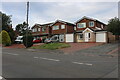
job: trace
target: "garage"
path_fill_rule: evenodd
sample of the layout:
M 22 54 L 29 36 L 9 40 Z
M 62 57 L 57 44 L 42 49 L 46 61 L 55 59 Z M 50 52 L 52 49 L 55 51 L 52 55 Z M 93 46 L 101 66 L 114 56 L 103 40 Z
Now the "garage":
M 74 34 L 66 34 L 66 42 L 74 42 Z
M 106 32 L 97 32 L 96 35 L 96 42 L 106 42 Z

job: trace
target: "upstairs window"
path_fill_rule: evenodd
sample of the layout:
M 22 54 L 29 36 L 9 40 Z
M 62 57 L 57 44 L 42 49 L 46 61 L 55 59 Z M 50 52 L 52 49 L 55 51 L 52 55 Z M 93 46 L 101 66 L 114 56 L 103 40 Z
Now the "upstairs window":
M 101 26 L 102 30 L 104 27 L 102 24 Z
M 59 28 L 58 24 L 57 26 L 53 26 L 53 30 L 58 30 Z
M 42 31 L 43 33 L 46 29 L 46 27 L 42 27 Z
M 76 26 L 74 26 L 74 30 L 76 30 Z
M 40 31 L 40 28 L 38 28 L 38 31 Z
M 89 27 L 94 27 L 94 21 L 90 21 L 92 22 L 89 22 Z
M 61 29 L 65 29 L 65 25 L 61 25 Z
M 77 26 L 79 28 L 85 28 L 86 27 L 86 23 L 78 23 Z
M 37 28 L 34 28 L 34 32 L 37 32 Z
M 34 32 L 34 29 L 32 29 L 32 32 Z
M 33 31 L 31 32 L 37 32 L 37 28 L 35 28 L 31 30 Z

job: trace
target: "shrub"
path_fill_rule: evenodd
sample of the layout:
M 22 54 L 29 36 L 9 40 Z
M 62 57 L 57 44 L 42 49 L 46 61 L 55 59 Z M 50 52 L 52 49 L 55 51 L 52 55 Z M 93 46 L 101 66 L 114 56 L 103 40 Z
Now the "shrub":
M 1 34 L 2 38 L 1 36 L 2 39 L 1 40 L 3 45 L 6 46 L 10 46 L 11 44 L 11 40 L 9 35 L 7 31 L 3 30 L 2 30 Z
M 24 35 L 23 38 L 23 43 L 26 48 L 31 47 L 33 44 L 33 36 L 30 34 L 26 35 Z

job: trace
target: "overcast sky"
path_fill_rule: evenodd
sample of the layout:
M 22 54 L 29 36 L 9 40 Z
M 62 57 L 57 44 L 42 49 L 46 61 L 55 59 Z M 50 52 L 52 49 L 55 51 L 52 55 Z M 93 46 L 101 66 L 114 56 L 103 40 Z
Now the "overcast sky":
M 74 23 L 78 20 L 84 16 L 85 16 L 97 19 L 107 24 L 109 19 L 113 18 L 114 17 L 118 17 L 118 3 L 116 2 L 30 2 L 29 18 L 29 22 L 30 26 L 32 26 L 36 23 L 41 24 L 52 22 L 53 22 L 58 19 L 66 21 L 73 23 Z M 2 12 L 6 13 L 8 15 L 12 15 L 12 21 L 13 27 L 14 29 L 16 25 L 22 23 L 26 20 L 26 3 L 24 2 L 2 2 Z

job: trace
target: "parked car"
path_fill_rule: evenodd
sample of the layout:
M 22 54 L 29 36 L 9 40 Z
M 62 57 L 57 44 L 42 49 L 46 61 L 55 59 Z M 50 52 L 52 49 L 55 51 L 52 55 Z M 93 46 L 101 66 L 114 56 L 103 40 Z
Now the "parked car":
M 38 43 L 42 42 L 42 41 L 41 37 L 40 39 L 33 39 L 33 43 Z
M 45 41 L 43 42 L 48 43 L 52 43 L 59 42 L 58 36 L 56 35 L 50 38 L 45 39 Z
M 15 41 L 15 43 L 23 43 L 23 36 L 18 36 Z

